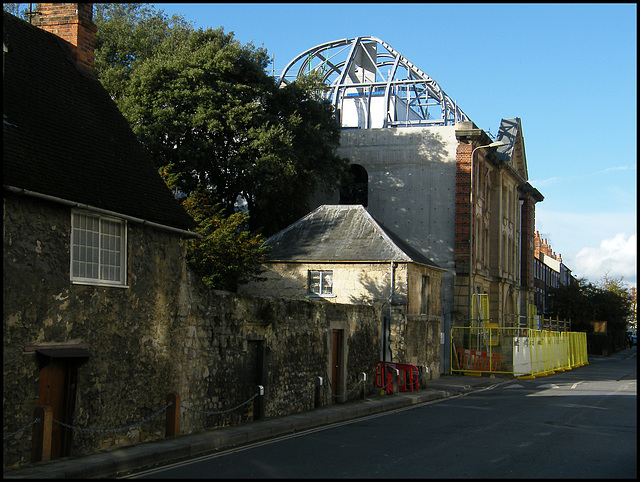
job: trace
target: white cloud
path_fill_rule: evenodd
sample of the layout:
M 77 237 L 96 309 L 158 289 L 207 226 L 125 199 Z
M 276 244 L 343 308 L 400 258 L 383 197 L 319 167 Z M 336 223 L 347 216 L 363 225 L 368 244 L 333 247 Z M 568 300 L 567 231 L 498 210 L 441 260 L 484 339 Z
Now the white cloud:
M 598 281 L 605 275 L 611 278 L 618 279 L 623 278 L 623 282 L 635 286 L 637 282 L 637 233 L 627 237 L 624 233 L 618 233 L 612 238 L 602 240 L 598 248 L 587 247 L 581 248 L 568 265 L 576 276 L 586 278 L 590 281 L 594 282 Z
M 608 174 L 612 172 L 632 170 L 637 170 L 635 166 L 613 166 L 600 171 L 561 177 L 552 177 L 544 179 L 530 180 L 530 183 L 538 188 L 555 184 L 562 182 L 563 183 L 575 182 L 577 180 L 598 176 L 599 177 Z
M 636 212 L 626 212 L 584 213 L 553 211 L 546 210 L 544 206 L 536 207 L 536 227 L 542 238 L 547 238 L 554 252 L 562 254 L 563 259 L 573 258 L 582 248 L 598 246 L 604 240 L 610 239 L 616 233 L 623 233 L 627 236 L 636 232 Z M 567 265 L 572 269 L 572 265 Z

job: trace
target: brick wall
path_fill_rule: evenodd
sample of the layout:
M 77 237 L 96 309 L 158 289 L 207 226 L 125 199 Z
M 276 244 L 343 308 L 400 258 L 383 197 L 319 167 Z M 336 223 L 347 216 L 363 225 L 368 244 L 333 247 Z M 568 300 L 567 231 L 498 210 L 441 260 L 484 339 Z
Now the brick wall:
M 78 66 L 93 71 L 94 65 L 94 41 L 97 28 L 93 22 L 92 3 L 39 3 L 38 8 L 38 14 L 34 16 L 33 24 L 49 32 L 57 35 L 70 44 L 70 49 Z
M 462 266 L 467 266 L 466 271 L 468 270 L 469 256 L 470 214 L 471 207 L 470 202 L 471 164 L 471 158 L 473 146 L 470 144 L 460 142 L 457 148 L 457 160 L 455 194 L 455 244 L 454 249 L 455 255 L 456 269 L 459 273 Z

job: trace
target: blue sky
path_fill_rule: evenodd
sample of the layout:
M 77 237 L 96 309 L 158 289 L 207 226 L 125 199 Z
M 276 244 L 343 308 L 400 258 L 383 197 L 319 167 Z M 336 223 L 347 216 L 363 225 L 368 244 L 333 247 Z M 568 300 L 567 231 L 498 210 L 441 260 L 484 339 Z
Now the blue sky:
M 180 13 L 197 28 L 223 27 L 225 32 L 233 32 L 238 41 L 264 47 L 273 56 L 276 75 L 293 58 L 309 48 L 333 40 L 363 36 L 379 37 L 434 79 L 478 126 L 496 135 L 501 118 L 522 118 L 530 183 L 546 197 L 536 208 L 536 228 L 575 275 L 597 283 L 605 274 L 636 287 L 637 283 L 637 4 L 389 4 L 379 3 L 327 4 L 167 3 L 153 5 L 169 14 Z

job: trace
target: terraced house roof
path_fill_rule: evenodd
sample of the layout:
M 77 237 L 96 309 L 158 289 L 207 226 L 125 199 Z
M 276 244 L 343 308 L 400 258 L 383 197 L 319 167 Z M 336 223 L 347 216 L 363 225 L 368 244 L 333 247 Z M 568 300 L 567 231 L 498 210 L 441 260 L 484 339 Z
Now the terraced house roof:
M 4 69 L 3 74 L 3 185 L 90 206 L 179 229 L 191 229 L 195 224 L 174 198 L 116 105 L 94 75 L 76 65 L 64 40 L 3 11 Z

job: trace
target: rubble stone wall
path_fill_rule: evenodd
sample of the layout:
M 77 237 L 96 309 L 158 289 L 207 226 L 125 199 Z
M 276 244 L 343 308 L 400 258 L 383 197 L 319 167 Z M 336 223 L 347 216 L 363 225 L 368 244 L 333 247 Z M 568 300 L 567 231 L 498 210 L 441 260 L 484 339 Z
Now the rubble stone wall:
M 203 414 L 183 407 L 206 412 L 222 412 L 244 403 L 256 392 L 259 381 L 265 388 L 265 396 L 274 402 L 265 404 L 266 417 L 311 409 L 314 396 L 293 403 L 311 390 L 317 376 L 331 381 L 332 330 L 343 330 L 342 388 L 355 387 L 360 372 L 367 373 L 367 380 L 374 380 L 375 363 L 379 360 L 379 312 L 373 307 L 268 299 L 208 290 L 185 264 L 185 241 L 172 232 L 128 222 L 128 287 L 120 288 L 71 284 L 69 277 L 71 207 L 4 193 L 3 222 L 3 436 L 9 435 L 28 425 L 39 402 L 39 368 L 43 357 L 35 352 L 37 347 L 65 344 L 86 346 L 91 356 L 78 368 L 73 426 L 95 430 L 118 429 L 132 426 L 166 407 L 169 393 L 177 393 L 181 399 L 181 433 L 192 433 L 219 426 L 240 423 L 251 418 L 253 403 L 224 414 Z M 164 437 L 164 413 L 140 425 L 113 433 L 73 431 L 71 455 L 81 455 Z M 3 468 L 17 467 L 30 463 L 32 429 L 27 428 L 3 441 Z M 324 403 L 335 403 L 335 399 L 328 394 Z

